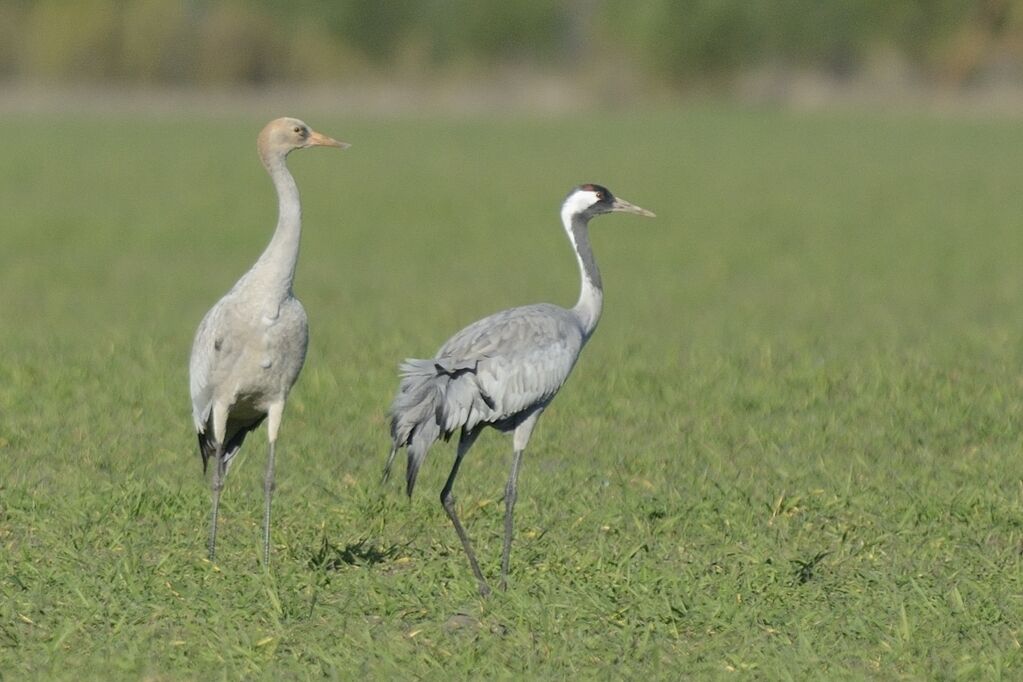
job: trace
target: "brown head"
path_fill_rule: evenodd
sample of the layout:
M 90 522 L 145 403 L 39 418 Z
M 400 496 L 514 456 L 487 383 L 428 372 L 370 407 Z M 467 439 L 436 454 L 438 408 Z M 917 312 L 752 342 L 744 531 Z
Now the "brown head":
M 271 121 L 263 128 L 258 137 L 257 145 L 260 156 L 265 165 L 269 165 L 270 161 L 276 158 L 282 159 L 293 150 L 319 146 L 333 147 L 341 149 L 349 147 L 348 143 L 341 142 L 313 130 L 301 120 L 288 117 L 283 117 Z

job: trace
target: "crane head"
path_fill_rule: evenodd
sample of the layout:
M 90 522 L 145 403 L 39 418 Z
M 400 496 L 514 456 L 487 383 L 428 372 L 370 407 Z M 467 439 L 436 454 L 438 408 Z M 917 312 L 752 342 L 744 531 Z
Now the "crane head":
M 580 215 L 588 219 L 601 214 L 616 212 L 626 212 L 648 217 L 655 217 L 654 213 L 615 196 L 604 186 L 593 184 L 584 184 L 574 189 L 566 198 L 563 205 L 563 214 Z
M 301 120 L 289 117 L 284 117 L 273 120 L 264 127 L 258 138 L 258 147 L 261 157 L 265 160 L 273 156 L 284 156 L 296 149 L 303 149 L 315 146 L 335 147 L 341 149 L 349 147 L 348 143 L 340 142 L 328 136 L 313 130 Z

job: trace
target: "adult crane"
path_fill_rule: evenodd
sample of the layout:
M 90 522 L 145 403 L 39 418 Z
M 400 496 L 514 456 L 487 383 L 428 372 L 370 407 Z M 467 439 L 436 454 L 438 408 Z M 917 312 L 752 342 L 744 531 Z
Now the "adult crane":
M 259 134 L 257 145 L 261 161 L 270 175 L 278 197 L 279 212 L 277 225 L 270 242 L 256 263 L 206 314 L 198 327 L 190 357 L 190 387 L 194 422 L 205 474 L 209 460 L 214 459 L 211 486 L 212 502 L 208 548 L 210 561 L 214 561 L 220 496 L 225 477 L 247 434 L 267 420 L 269 450 L 264 483 L 263 550 L 264 566 L 269 562 L 271 497 L 274 489 L 275 446 L 285 403 L 304 363 L 308 342 L 307 314 L 292 290 L 300 243 L 301 211 L 297 185 L 286 165 L 286 156 L 293 150 L 319 146 L 342 148 L 350 146 L 310 129 L 304 122 L 293 118 L 279 118 L 267 124 Z
M 398 448 L 407 447 L 406 492 L 411 497 L 419 470 L 431 445 L 441 436 L 446 440 L 456 431 L 460 432 L 454 463 L 439 498 L 457 533 L 483 596 L 490 593 L 469 539 L 455 511 L 452 488 L 462 460 L 485 426 L 513 434 L 513 460 L 505 491 L 505 520 L 500 587 L 506 589 L 513 528 L 513 509 L 517 496 L 517 480 L 521 459 L 538 419 L 567 379 L 584 345 L 594 332 L 602 311 L 603 294 L 601 278 L 589 241 L 588 225 L 591 218 L 605 213 L 626 212 L 651 217 L 655 214 L 614 196 L 607 188 L 589 183 L 573 189 L 562 204 L 561 219 L 576 255 L 581 275 L 581 292 L 577 303 L 571 310 L 545 303 L 507 309 L 469 325 L 449 339 L 432 359 L 408 359 L 400 365 L 400 386 L 390 408 L 392 444 L 383 476 L 386 480 Z

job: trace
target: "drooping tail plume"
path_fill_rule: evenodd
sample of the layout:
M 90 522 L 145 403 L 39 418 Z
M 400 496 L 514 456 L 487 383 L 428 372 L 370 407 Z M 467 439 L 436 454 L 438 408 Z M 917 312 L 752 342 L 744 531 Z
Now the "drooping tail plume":
M 485 417 L 493 414 L 495 404 L 482 388 L 477 372 L 478 360 L 453 361 L 448 358 L 408 359 L 400 367 L 401 379 L 398 392 L 390 408 L 392 443 L 384 474 L 386 480 L 398 448 L 407 447 L 406 493 L 411 496 L 418 472 L 432 444 L 439 438 L 447 439 L 458 429 L 470 431 Z
M 407 359 L 400 367 L 401 380 L 398 392 L 390 408 L 392 444 L 384 474 L 386 480 L 397 451 L 400 447 L 407 447 L 406 492 L 411 496 L 419 470 L 431 445 L 440 437 L 445 388 L 449 376 L 438 371 L 434 360 Z

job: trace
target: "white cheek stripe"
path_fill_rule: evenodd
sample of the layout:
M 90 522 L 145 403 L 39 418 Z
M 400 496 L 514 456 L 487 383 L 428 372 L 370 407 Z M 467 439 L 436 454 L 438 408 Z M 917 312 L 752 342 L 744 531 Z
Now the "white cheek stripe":
M 573 193 L 566 199 L 563 205 L 561 215 L 562 221 L 574 249 L 579 249 L 571 230 L 572 216 L 585 210 L 600 200 L 596 192 L 585 190 L 581 190 Z
M 564 219 L 566 212 L 570 215 L 581 212 L 598 202 L 599 198 L 596 192 L 587 190 L 580 190 L 575 192 L 567 198 L 563 206 L 562 214 Z

